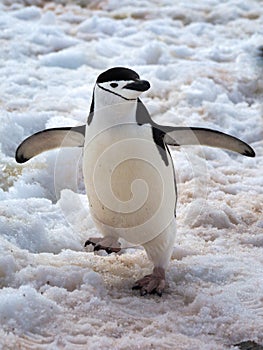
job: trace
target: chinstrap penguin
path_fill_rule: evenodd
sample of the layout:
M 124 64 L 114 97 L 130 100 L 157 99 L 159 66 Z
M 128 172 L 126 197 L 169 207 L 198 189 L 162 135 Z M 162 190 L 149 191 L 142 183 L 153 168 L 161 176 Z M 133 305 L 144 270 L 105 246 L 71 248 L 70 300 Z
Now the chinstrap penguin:
M 42 152 L 59 147 L 83 147 L 83 170 L 85 186 L 89 202 L 91 215 L 98 229 L 103 234 L 102 238 L 89 238 L 84 245 L 93 245 L 95 250 L 103 249 L 110 253 L 120 251 L 119 237 L 134 245 L 141 245 L 145 248 L 148 258 L 153 262 L 153 272 L 136 282 L 133 288 L 140 289 L 141 296 L 152 292 L 161 295 L 165 287 L 165 272 L 169 263 L 175 241 L 177 191 L 173 164 L 168 146 L 203 145 L 222 148 L 236 152 L 249 157 L 254 157 L 255 153 L 249 145 L 234 137 L 215 130 L 191 127 L 178 127 L 159 125 L 152 120 L 145 106 L 139 97 L 142 93 L 150 88 L 150 82 L 141 79 L 135 71 L 122 67 L 116 67 L 108 70 L 99 75 L 94 87 L 90 111 L 86 125 L 74 127 L 55 128 L 41 131 L 25 139 L 18 147 L 16 153 L 16 162 L 23 163 Z

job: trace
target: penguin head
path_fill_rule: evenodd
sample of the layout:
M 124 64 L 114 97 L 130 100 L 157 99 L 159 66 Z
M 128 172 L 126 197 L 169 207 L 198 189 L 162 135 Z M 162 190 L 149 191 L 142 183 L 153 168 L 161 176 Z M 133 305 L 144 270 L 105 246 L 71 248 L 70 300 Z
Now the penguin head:
M 136 100 L 140 96 L 142 92 L 147 91 L 150 87 L 150 83 L 145 80 L 141 80 L 138 74 L 134 71 L 130 69 L 122 67 L 114 67 L 100 74 L 97 79 L 95 87 L 96 101 L 97 99 L 100 105 L 105 105 L 121 103 L 127 101 L 131 101 Z

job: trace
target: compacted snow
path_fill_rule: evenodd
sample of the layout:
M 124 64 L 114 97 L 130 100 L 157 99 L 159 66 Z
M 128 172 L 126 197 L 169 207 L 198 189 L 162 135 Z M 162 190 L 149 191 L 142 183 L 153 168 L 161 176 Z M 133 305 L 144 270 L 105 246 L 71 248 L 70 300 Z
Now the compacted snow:
M 262 213 L 263 191 L 263 144 L 262 140 L 263 66 L 259 57 L 263 28 L 263 9 L 261 1 L 221 0 L 178 1 L 168 0 L 115 0 L 78 2 L 29 0 L 20 1 L 2 0 L 0 7 L 0 171 L 0 349 L 196 349 L 209 350 L 235 349 L 234 345 L 249 340 L 263 345 L 263 220 Z M 137 291 L 130 290 L 134 281 L 150 271 L 151 266 L 141 247 L 130 247 L 118 255 L 95 254 L 84 250 L 83 245 L 87 238 L 98 234 L 90 217 L 81 170 L 81 149 L 46 152 L 22 166 L 14 161 L 15 148 L 27 136 L 44 128 L 79 125 L 86 122 L 94 83 L 101 71 L 114 66 L 125 66 L 136 70 L 142 78 L 150 81 L 152 88 L 141 97 L 156 121 L 164 124 L 208 127 L 227 132 L 251 144 L 257 154 L 256 158 L 249 158 L 221 150 L 203 147 L 190 147 L 171 150 L 175 165 L 179 193 L 176 244 L 167 276 L 169 286 L 161 298 L 154 296 L 140 297 Z

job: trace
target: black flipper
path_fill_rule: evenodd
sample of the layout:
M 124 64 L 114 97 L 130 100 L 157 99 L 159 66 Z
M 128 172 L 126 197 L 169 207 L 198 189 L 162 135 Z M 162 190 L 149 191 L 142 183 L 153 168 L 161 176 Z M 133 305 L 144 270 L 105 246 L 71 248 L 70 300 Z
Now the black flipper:
M 49 129 L 38 132 L 32 135 L 26 139 L 19 145 L 17 149 L 15 158 L 18 163 L 23 163 L 27 161 L 33 157 L 45 151 L 57 148 L 64 147 L 83 147 L 85 138 L 85 125 L 74 127 L 66 127 Z
M 255 153 L 253 149 L 246 143 L 239 139 L 230 135 L 214 130 L 202 128 L 192 127 L 177 127 L 163 126 L 159 125 L 160 129 L 165 132 L 164 141 L 167 144 L 173 146 L 196 145 L 202 145 L 220 148 L 230 150 L 241 154 L 250 157 L 254 157 Z

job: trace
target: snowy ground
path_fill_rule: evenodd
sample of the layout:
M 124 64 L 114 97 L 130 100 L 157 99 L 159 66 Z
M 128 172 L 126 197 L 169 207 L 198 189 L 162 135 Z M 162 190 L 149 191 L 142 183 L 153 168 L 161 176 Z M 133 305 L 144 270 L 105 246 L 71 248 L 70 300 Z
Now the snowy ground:
M 0 110 L 0 287 L 0 349 L 180 349 L 223 350 L 243 341 L 252 340 L 263 345 L 263 220 L 262 213 L 263 191 L 263 146 L 262 139 L 263 68 L 257 58 L 257 47 L 262 45 L 263 9 L 261 1 L 221 0 L 178 1 L 168 0 L 123 0 L 91 1 L 89 7 L 81 8 L 72 1 L 66 6 L 46 1 L 30 0 L 20 1 L 2 0 L 0 7 Z M 44 128 L 84 124 L 87 118 L 94 81 L 99 73 L 109 67 L 120 65 L 131 67 L 153 86 L 142 98 L 156 120 L 161 123 L 210 127 L 240 137 L 254 147 L 257 157 L 253 159 L 211 148 L 187 148 L 173 151 L 179 190 L 177 243 L 167 275 L 169 286 L 161 299 L 156 296 L 140 297 L 137 292 L 131 290 L 134 280 L 149 272 L 151 267 L 142 249 L 128 248 L 123 255 L 97 255 L 83 250 L 83 244 L 88 237 L 97 234 L 89 214 L 79 162 L 80 150 L 54 151 L 38 156 L 23 167 L 15 162 L 14 153 L 17 146 L 25 137 Z

